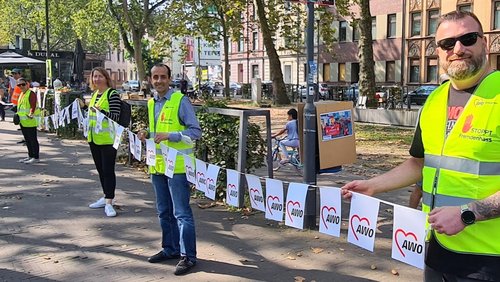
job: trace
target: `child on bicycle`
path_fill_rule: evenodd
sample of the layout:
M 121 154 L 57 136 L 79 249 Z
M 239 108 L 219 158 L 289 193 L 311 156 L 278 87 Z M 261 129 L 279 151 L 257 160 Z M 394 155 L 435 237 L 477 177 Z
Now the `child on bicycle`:
M 289 158 L 286 147 L 290 147 L 297 148 L 299 147 L 299 137 L 298 133 L 297 110 L 291 108 L 287 113 L 288 117 L 287 118 L 288 122 L 286 123 L 285 127 L 275 134 L 270 137 L 275 138 L 281 135 L 286 132 L 287 134 L 286 140 L 282 140 L 280 143 L 281 159 L 280 164 L 285 164 L 289 162 Z

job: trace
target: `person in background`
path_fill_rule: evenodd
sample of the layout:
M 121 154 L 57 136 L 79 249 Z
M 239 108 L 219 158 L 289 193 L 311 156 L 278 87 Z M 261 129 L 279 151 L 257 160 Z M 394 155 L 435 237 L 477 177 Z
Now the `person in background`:
M 153 139 L 156 144 L 156 150 L 160 151 L 160 143 L 179 151 L 174 166 L 174 174 L 171 179 L 165 175 L 166 165 L 161 153 L 156 155 L 156 164 L 149 167 L 153 187 L 156 194 L 156 205 L 162 231 L 162 250 L 147 259 L 151 264 L 173 259 L 180 259 L 173 274 L 180 275 L 187 273 L 195 266 L 197 261 L 195 224 L 190 204 L 190 195 L 191 189 L 186 177 L 184 162 L 184 158 L 189 157 L 194 158 L 192 141 L 201 138 L 201 129 L 193 108 L 188 98 L 179 91 L 169 88 L 171 77 L 171 71 L 169 67 L 163 64 L 157 64 L 151 70 L 151 82 L 156 91 L 155 97 L 148 101 L 149 131 L 140 131 L 137 136 L 143 141 L 148 137 Z
M 430 94 L 421 111 L 410 150 L 411 157 L 400 165 L 386 173 L 368 180 L 357 180 L 342 186 L 342 192 L 344 199 L 350 199 L 352 195 L 351 191 L 371 195 L 404 187 L 423 179 L 422 185 L 423 193 L 422 210 L 428 214 L 428 223 L 430 227 L 428 247 L 426 251 L 424 277 L 425 281 L 497 281 L 500 277 L 500 241 L 497 236 L 500 232 L 500 72 L 492 69 L 488 60 L 488 45 L 481 23 L 472 12 L 454 11 L 440 16 L 435 36 L 440 66 L 449 77 L 449 81 L 444 83 Z
M 17 113 L 20 119 L 20 124 L 21 130 L 26 141 L 26 145 L 28 149 L 28 157 L 19 161 L 28 164 L 39 162 L 39 143 L 37 137 L 37 128 L 40 117 L 40 111 L 37 105 L 37 96 L 29 87 L 28 81 L 23 78 L 18 78 L 17 85 L 22 91 L 18 101 L 18 106 Z
M 8 91 L 6 87 L 5 88 L 4 79 L 2 78 L 0 78 L 0 121 L 5 121 L 5 105 L 3 104 L 7 103 L 8 99 Z
M 297 115 L 298 115 L 297 110 L 293 109 L 288 110 L 287 115 L 287 122 L 284 128 L 270 137 L 275 138 L 287 132 L 286 140 L 281 140 L 280 145 L 281 157 L 280 164 L 283 165 L 289 162 L 289 158 L 286 146 L 296 148 L 300 147 L 299 146 L 298 126 Z
M 11 103 L 14 105 L 12 109 L 11 110 L 15 112 L 17 111 L 18 101 L 20 95 L 22 91 L 21 90 L 17 85 L 17 81 L 20 77 L 21 78 L 22 73 L 21 75 L 22 70 L 17 68 L 15 68 L 11 71 L 11 75 L 9 77 L 9 94 Z M 24 143 L 22 142 L 17 142 L 20 143 Z
M 93 209 L 104 208 L 105 216 L 112 217 L 116 216 L 116 212 L 113 206 L 115 196 L 116 182 L 115 166 L 117 151 L 113 146 L 114 140 L 110 133 L 110 119 L 116 122 L 119 120 L 121 109 L 121 100 L 118 92 L 111 88 L 112 82 L 111 78 L 105 68 L 97 67 L 92 70 L 90 77 L 91 81 L 90 87 L 94 92 L 88 106 L 80 99 L 78 99 L 81 109 L 89 109 L 89 127 L 87 140 L 89 144 L 93 159 L 98 173 L 104 196 L 88 206 Z M 97 116 L 96 111 L 99 111 L 107 117 L 102 120 L 102 129 L 96 133 Z

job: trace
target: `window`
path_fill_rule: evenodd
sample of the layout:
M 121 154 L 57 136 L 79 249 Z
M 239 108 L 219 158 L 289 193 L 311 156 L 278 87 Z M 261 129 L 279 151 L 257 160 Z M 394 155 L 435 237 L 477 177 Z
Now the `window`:
M 421 34 L 421 25 L 422 21 L 421 18 L 421 13 L 419 12 L 413 12 L 415 13 L 411 13 L 411 36 L 420 36 Z
M 260 77 L 259 76 L 259 65 L 252 65 L 252 78 Z
M 387 36 L 388 38 L 397 36 L 396 35 L 396 14 L 389 14 L 388 17 L 387 32 Z
M 437 83 L 438 79 L 438 72 L 437 59 L 435 58 L 428 58 L 427 61 L 427 75 L 426 82 L 432 82 Z
M 494 29 L 500 29 L 500 1 L 495 1 L 494 6 Z
M 253 32 L 252 37 L 252 50 L 258 50 L 258 34 L 257 32 Z
M 387 61 L 386 64 L 386 81 L 389 82 L 394 82 L 395 80 L 395 72 L 396 70 L 395 61 Z
M 372 40 L 375 40 L 376 38 L 376 17 L 372 17 Z
M 323 81 L 330 81 L 330 72 L 331 74 L 330 64 L 328 63 L 324 63 L 323 66 Z
M 436 31 L 439 18 L 439 10 L 429 10 L 428 13 L 428 24 L 427 35 L 434 35 Z
M 470 4 L 464 4 L 459 6 L 458 5 L 458 10 L 463 11 L 472 12 L 472 5 Z
M 237 43 L 237 52 L 243 52 L 244 50 L 244 41 L 243 37 L 240 37 L 238 42 Z
M 340 21 L 339 24 L 339 41 L 341 42 L 345 42 L 347 38 L 346 36 L 347 34 L 347 22 L 345 21 Z
M 360 37 L 360 32 L 357 26 L 354 25 L 353 28 L 353 41 L 359 41 Z
M 409 75 L 409 82 L 419 82 L 420 80 L 420 61 L 417 59 L 412 59 L 410 60 Z
M 116 51 L 117 57 L 117 62 L 121 61 L 120 60 L 120 50 L 116 50 L 117 52 Z
M 345 63 L 339 63 L 338 68 L 338 81 L 346 82 L 345 81 L 346 67 Z
M 125 62 L 125 52 L 126 51 L 122 50 L 122 62 Z

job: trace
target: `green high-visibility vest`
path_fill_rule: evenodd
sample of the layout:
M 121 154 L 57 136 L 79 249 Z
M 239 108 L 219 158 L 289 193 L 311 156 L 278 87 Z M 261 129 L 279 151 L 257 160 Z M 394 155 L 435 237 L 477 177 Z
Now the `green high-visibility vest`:
M 40 110 L 37 104 L 32 118 L 27 117 L 29 114 L 31 109 L 30 100 L 30 96 L 32 92 L 29 88 L 26 92 L 22 93 L 19 99 L 18 104 L 18 108 L 17 113 L 20 119 L 20 124 L 24 127 L 37 127 L 39 123 L 40 117 Z
M 98 90 L 94 92 L 89 104 L 89 129 L 87 139 L 88 142 L 93 142 L 98 145 L 110 145 L 114 143 L 114 139 L 111 134 L 109 126 L 109 122 L 107 118 L 104 118 L 102 122 L 102 128 L 97 134 L 96 132 L 97 116 L 96 112 L 92 111 L 90 108 L 94 106 L 97 106 L 103 111 L 109 112 L 109 102 L 108 97 L 113 93 L 107 93 L 113 89 L 109 88 L 101 95 L 97 103 Z
M 152 97 L 148 102 L 149 129 L 150 137 L 154 139 L 155 135 L 161 133 L 180 132 L 186 129 L 186 127 L 180 123 L 179 116 L 179 110 L 182 99 L 184 95 L 181 92 L 177 91 L 172 93 L 170 100 L 167 100 L 158 116 L 157 120 L 155 125 L 155 101 Z M 190 145 L 183 142 L 171 142 L 166 140 L 161 142 L 168 147 L 173 148 L 179 151 L 174 166 L 174 174 L 185 173 L 184 154 L 194 158 L 193 145 Z M 149 166 L 149 172 L 152 174 L 164 174 L 166 169 L 165 162 L 161 150 L 160 144 L 156 144 L 156 160 L 154 166 Z
M 446 138 L 446 134 L 449 82 L 442 85 L 429 96 L 422 110 L 420 123 L 425 154 L 423 173 L 423 211 L 428 212 L 435 207 L 448 206 L 458 206 L 489 197 L 500 190 L 500 72 L 496 71 L 485 78 L 476 89 L 464 108 L 459 118 Z M 450 236 L 433 232 L 436 239 L 446 249 L 461 253 L 500 256 L 500 218 L 475 222 L 456 235 Z

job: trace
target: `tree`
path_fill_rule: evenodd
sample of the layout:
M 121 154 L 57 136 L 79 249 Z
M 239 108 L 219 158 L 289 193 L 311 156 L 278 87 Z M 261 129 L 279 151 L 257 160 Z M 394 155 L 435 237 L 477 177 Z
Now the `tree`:
M 281 62 L 273 41 L 274 34 L 270 30 L 277 30 L 277 28 L 270 29 L 277 24 L 276 23 L 278 10 L 276 9 L 277 5 L 276 1 L 271 0 L 266 3 L 262 0 L 254 0 L 255 8 L 256 6 L 259 25 L 261 30 L 265 48 L 269 59 L 270 69 L 270 74 L 273 86 L 273 97 L 275 97 L 275 104 L 280 105 L 286 105 L 290 104 L 290 100 L 287 95 L 281 67 Z
M 133 55 L 136 65 L 139 78 L 144 78 L 146 73 L 144 60 L 141 43 L 149 29 L 153 26 L 153 13 L 155 12 L 164 6 L 167 0 L 160 0 L 152 3 L 148 0 L 133 0 L 129 2 L 128 0 L 108 0 L 108 7 L 110 12 L 117 24 L 120 36 L 126 50 Z

